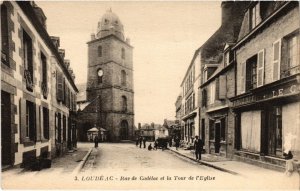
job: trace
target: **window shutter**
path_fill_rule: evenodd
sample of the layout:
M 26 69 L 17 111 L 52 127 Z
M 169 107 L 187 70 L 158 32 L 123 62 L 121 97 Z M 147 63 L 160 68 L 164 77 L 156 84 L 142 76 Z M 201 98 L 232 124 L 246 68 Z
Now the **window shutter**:
M 56 79 L 57 86 L 57 90 L 56 94 L 57 98 L 58 101 L 62 101 L 63 99 L 63 78 L 62 73 L 58 72 L 57 73 L 57 81 Z
M 41 127 L 40 118 L 41 120 L 40 115 L 41 112 L 40 111 L 40 106 L 36 104 L 35 105 L 35 110 L 36 116 L 35 114 L 36 118 L 36 141 L 41 141 Z
M 280 70 L 281 54 L 281 40 L 277 40 L 277 41 L 273 43 L 273 81 L 279 80 L 280 78 Z
M 20 142 L 23 143 L 24 143 L 26 136 L 26 100 L 21 98 L 20 99 L 19 103 L 20 111 L 19 109 L 20 119 Z
M 219 84 L 220 86 L 219 82 L 219 78 L 216 78 L 215 83 L 215 100 L 218 100 L 219 98 L 219 91 L 220 87 Z
M 240 63 L 241 73 L 241 80 L 240 78 L 241 82 L 240 80 L 241 86 L 241 93 L 244 93 L 245 91 L 245 86 L 246 82 L 245 79 L 245 75 L 246 63 L 244 62 L 245 63 Z
M 219 78 L 219 99 L 225 99 L 226 97 L 226 75 L 221 75 Z
M 257 86 L 259 87 L 263 85 L 264 83 L 264 49 L 258 52 L 257 65 Z

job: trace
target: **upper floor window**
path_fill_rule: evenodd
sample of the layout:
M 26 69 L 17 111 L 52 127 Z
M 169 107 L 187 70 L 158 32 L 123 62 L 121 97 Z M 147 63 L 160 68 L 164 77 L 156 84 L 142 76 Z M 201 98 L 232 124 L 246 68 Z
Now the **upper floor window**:
M 98 84 L 101 84 L 103 81 L 103 70 L 102 69 L 98 69 L 97 73 L 98 77 Z
M 23 39 L 22 43 L 23 47 L 23 57 L 24 69 L 24 73 L 26 81 L 26 86 L 29 91 L 33 91 L 33 64 L 32 59 L 33 61 L 32 45 L 32 41 L 29 35 L 23 30 Z
M 260 3 L 258 2 L 254 7 L 250 8 L 250 29 L 252 29 L 256 27 L 261 21 L 260 10 Z
M 102 57 L 102 46 L 98 46 L 98 57 Z
M 42 81 L 41 86 L 43 95 L 46 100 L 47 97 L 48 90 L 47 81 L 47 62 L 46 57 L 41 51 L 41 58 L 42 74 Z
M 8 25 L 7 12 L 7 8 L 3 3 L 1 6 L 1 43 L 1 63 L 3 63 L 8 66 L 9 64 L 9 47 L 8 30 Z
M 246 91 L 253 89 L 257 87 L 257 55 L 254 56 L 247 60 L 246 65 Z
M 126 96 L 122 96 L 122 111 L 127 111 L 127 100 Z
M 126 73 L 123 69 L 121 72 L 121 83 L 124 87 L 126 84 Z
M 215 100 L 216 89 L 216 85 L 214 82 L 210 84 L 210 104 L 213 104 Z
M 298 35 L 296 35 L 289 37 L 287 40 L 287 63 L 290 76 L 291 75 L 298 73 L 299 73 L 299 54 L 300 56 L 299 47 L 299 39 Z
M 121 58 L 124 59 L 125 59 L 125 50 L 126 49 L 122 48 L 121 53 Z

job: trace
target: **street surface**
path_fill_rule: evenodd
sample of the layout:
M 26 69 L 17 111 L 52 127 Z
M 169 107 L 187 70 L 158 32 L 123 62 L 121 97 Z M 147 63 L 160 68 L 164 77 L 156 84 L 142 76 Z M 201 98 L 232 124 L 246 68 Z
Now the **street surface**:
M 98 148 L 93 148 L 91 153 L 83 168 L 79 173 L 74 173 L 75 165 L 72 165 L 79 155 L 75 153 L 57 160 L 51 169 L 47 169 L 37 172 L 24 172 L 20 173 L 16 170 L 2 173 L 2 188 L 28 189 L 65 189 L 69 188 L 76 189 L 112 189 L 116 190 L 125 189 L 137 189 L 141 190 L 150 189 L 185 189 L 183 190 L 192 189 L 198 190 L 217 189 L 275 189 L 298 188 L 291 185 L 299 182 L 298 176 L 288 177 L 282 173 L 275 172 L 271 173 L 262 168 L 258 171 L 254 173 L 251 169 L 244 169 L 245 174 L 241 175 L 234 175 L 205 166 L 167 150 L 148 151 L 147 149 L 137 147 L 131 143 L 100 143 Z M 86 152 L 89 148 L 93 147 L 93 143 L 79 143 L 77 151 Z M 69 159 L 73 156 L 73 162 Z

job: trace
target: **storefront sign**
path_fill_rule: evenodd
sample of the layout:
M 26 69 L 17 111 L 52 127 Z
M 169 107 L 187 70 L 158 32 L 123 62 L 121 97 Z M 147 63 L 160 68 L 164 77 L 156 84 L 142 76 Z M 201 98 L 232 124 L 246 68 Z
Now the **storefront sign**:
M 264 100 L 276 98 L 284 96 L 294 95 L 298 93 L 300 93 L 300 88 L 299 84 L 289 84 L 289 85 L 275 89 L 276 88 L 269 90 L 270 89 L 265 89 L 260 92 L 255 94 L 253 93 L 252 93 L 247 96 L 233 101 L 233 106 L 235 107 L 249 104 L 260 101 L 264 101 Z

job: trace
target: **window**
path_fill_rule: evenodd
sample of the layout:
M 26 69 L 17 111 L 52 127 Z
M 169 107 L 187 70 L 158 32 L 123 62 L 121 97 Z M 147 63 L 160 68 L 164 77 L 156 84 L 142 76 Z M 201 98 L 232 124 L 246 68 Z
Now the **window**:
M 299 49 L 298 34 L 297 36 L 293 36 L 287 39 L 287 53 L 288 59 L 287 57 L 288 65 L 289 75 L 293 75 L 294 74 L 299 73 L 299 56 L 300 54 Z
M 47 97 L 48 90 L 47 83 L 47 61 L 45 56 L 41 51 L 41 58 L 42 74 L 42 82 L 41 87 L 43 95 L 46 100 Z
M 124 96 L 122 96 L 122 111 L 127 111 L 127 98 Z
M 8 30 L 8 25 L 7 12 L 7 8 L 3 3 L 1 6 L 1 43 L 1 63 L 3 63 L 8 66 L 9 66 L 9 47 Z
M 35 129 L 35 106 L 32 102 L 28 101 L 26 101 L 26 129 L 25 134 L 27 138 L 29 138 L 30 141 L 35 141 L 36 134 Z
M 124 59 L 125 59 L 125 50 L 126 49 L 122 48 L 121 53 L 121 58 Z
M 256 27 L 261 21 L 260 12 L 260 3 L 257 3 L 255 6 L 250 9 L 251 20 L 250 21 L 250 29 L 252 29 Z
M 206 107 L 207 105 L 207 90 L 205 89 L 203 89 L 202 94 L 202 107 Z
M 215 138 L 215 130 L 214 121 L 213 120 L 209 120 L 209 140 L 214 140 Z
M 32 91 L 33 91 L 33 66 L 32 59 L 33 55 L 32 50 L 32 41 L 29 35 L 23 30 L 23 43 L 22 41 L 23 49 L 23 56 L 24 70 L 24 74 L 26 81 L 26 86 L 27 90 Z
M 43 135 L 45 139 L 49 139 L 49 111 L 48 109 L 43 107 Z
M 279 77 L 280 71 L 281 54 L 281 40 L 279 40 L 273 43 L 273 81 L 279 80 L 280 76 Z
M 98 46 L 98 57 L 102 57 L 102 46 Z
M 210 104 L 213 104 L 215 100 L 216 86 L 216 85 L 213 81 L 210 86 Z
M 63 115 L 63 141 L 66 141 L 66 116 Z
M 246 65 L 246 91 L 248 91 L 257 87 L 257 55 L 254 56 L 247 60 Z
M 225 141 L 226 139 L 225 135 L 226 137 L 225 131 L 226 133 L 226 123 L 224 122 L 226 122 L 225 118 L 222 118 L 220 121 L 221 125 L 220 123 L 221 126 L 219 127 L 221 128 L 220 131 L 220 139 L 221 141 Z
M 264 50 L 262 50 L 258 53 L 257 57 L 258 55 L 257 62 L 258 62 L 257 65 L 257 87 L 259 87 L 263 85 L 264 83 Z
M 57 139 L 58 143 L 61 143 L 61 115 L 59 112 L 57 115 L 57 123 L 58 121 L 57 125 L 58 123 L 57 128 Z
M 97 72 L 98 80 L 98 84 L 104 83 L 103 82 L 103 71 L 100 67 L 100 70 L 99 68 Z
M 240 67 L 239 65 L 240 71 L 240 93 L 244 93 L 245 91 L 245 82 L 246 84 L 245 76 L 246 70 L 245 72 L 246 67 L 246 63 L 244 61 L 243 63 L 239 63 Z
M 121 84 L 124 86 L 126 86 L 126 73 L 123 69 L 121 72 Z

